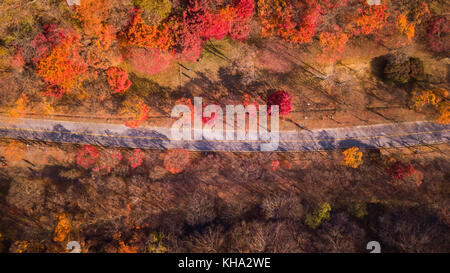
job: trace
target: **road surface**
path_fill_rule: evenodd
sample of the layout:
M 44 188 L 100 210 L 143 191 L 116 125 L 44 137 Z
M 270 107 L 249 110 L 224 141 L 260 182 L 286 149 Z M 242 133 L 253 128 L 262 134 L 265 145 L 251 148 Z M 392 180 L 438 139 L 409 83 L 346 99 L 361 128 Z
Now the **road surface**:
M 0 137 L 8 138 L 65 143 L 89 144 L 105 146 L 151 149 L 160 149 L 183 148 L 193 151 L 233 151 L 237 152 L 252 151 L 260 151 L 261 141 L 209 141 L 205 140 L 197 141 L 177 141 L 171 140 L 170 128 L 156 127 L 144 127 L 136 129 L 131 129 L 123 125 L 113 124 L 33 119 L 20 119 L 12 123 L 0 118 Z M 353 147 L 366 148 L 394 147 L 448 143 L 450 138 L 450 125 L 444 125 L 432 122 L 407 122 L 403 123 L 396 123 L 375 125 L 295 131 L 284 131 L 279 133 L 280 139 L 277 151 L 312 151 L 338 149 Z

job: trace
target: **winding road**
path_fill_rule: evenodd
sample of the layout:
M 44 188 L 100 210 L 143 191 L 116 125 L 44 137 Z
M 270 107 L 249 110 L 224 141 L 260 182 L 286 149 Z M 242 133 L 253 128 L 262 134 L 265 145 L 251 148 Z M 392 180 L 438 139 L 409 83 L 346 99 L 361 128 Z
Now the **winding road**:
M 123 125 L 114 124 L 81 122 L 35 119 L 20 119 L 12 123 L 0 118 L 0 137 L 34 141 L 43 141 L 63 143 L 91 144 L 96 145 L 133 148 L 156 149 L 184 148 L 193 151 L 230 151 L 235 152 L 260 151 L 262 140 L 254 141 L 210 141 L 206 140 L 194 141 L 176 141 L 171 139 L 170 128 L 158 127 L 143 127 L 136 129 L 131 129 Z M 410 122 L 348 127 L 342 128 L 331 128 L 296 131 L 283 131 L 279 133 L 280 140 L 277 151 L 312 151 L 338 149 L 351 147 L 368 148 L 381 148 L 448 143 L 450 139 L 450 125 L 446 125 L 425 121 L 423 122 Z

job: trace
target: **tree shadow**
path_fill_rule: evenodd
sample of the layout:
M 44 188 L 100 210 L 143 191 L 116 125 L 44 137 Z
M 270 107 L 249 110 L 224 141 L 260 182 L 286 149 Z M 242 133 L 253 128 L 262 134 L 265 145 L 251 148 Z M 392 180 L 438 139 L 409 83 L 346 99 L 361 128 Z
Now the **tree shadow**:
M 375 146 L 370 144 L 367 144 L 355 139 L 350 139 L 346 140 L 343 140 L 338 142 L 336 146 L 336 148 L 342 149 L 346 149 L 354 147 L 359 147 L 357 148 L 364 149 L 375 148 Z
M 381 55 L 383 56 L 379 56 L 372 59 L 370 63 L 371 72 L 377 79 L 385 81 L 384 73 L 384 69 L 387 63 L 388 59 L 388 55 Z

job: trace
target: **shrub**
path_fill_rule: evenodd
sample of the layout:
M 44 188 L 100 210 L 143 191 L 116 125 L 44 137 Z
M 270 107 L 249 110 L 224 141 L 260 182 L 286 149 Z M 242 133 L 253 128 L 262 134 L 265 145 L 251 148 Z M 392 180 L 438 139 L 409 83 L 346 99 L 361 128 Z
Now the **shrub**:
M 82 172 L 80 170 L 76 169 L 71 169 L 67 170 L 64 170 L 60 172 L 59 171 L 59 176 L 66 179 L 73 180 L 77 179 L 82 176 Z
M 12 55 L 11 62 L 11 67 L 14 69 L 22 69 L 25 64 L 25 61 L 23 57 L 22 53 L 20 49 L 19 48 L 13 56 Z

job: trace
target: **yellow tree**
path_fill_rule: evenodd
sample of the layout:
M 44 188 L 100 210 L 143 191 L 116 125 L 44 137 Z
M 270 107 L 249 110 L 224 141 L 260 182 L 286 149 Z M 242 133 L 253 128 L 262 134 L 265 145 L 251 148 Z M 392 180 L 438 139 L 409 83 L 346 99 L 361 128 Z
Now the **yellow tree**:
M 359 148 L 355 147 L 353 147 L 346 150 L 342 153 L 344 157 L 343 161 L 343 165 L 346 166 L 354 168 L 360 167 L 358 166 L 361 165 L 362 161 L 362 152 L 359 151 Z
M 13 105 L 8 109 L 7 114 L 9 116 L 15 121 L 20 118 L 21 118 L 25 117 L 29 108 L 29 100 L 27 96 L 23 93 L 22 93 L 20 97 L 17 100 L 14 105 Z

